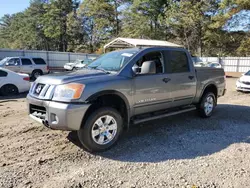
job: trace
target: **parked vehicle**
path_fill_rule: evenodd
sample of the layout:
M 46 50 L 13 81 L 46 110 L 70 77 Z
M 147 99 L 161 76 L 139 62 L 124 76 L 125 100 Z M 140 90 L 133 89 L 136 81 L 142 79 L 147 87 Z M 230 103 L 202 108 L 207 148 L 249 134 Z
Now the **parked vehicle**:
M 19 93 L 25 92 L 29 90 L 30 88 L 29 76 L 28 74 L 16 73 L 7 69 L 1 68 L 0 69 L 0 94 L 4 96 L 15 95 Z
M 152 47 L 150 48 L 136 48 L 110 52 L 106 54 L 89 64 L 87 68 L 78 71 L 56 75 L 51 75 L 39 77 L 34 83 L 27 97 L 29 109 L 29 116 L 35 120 L 52 129 L 67 130 L 76 130 L 80 141 L 85 148 L 90 151 L 103 151 L 108 149 L 116 143 L 123 130 L 127 128 L 132 124 L 138 124 L 147 121 L 165 117 L 182 113 L 197 109 L 201 117 L 207 118 L 211 116 L 217 103 L 217 98 L 225 94 L 225 74 L 223 69 L 205 68 L 194 68 L 190 54 L 184 48 Z
M 30 76 L 31 77 L 35 79 L 40 76 L 44 74 L 47 74 L 49 71 L 48 67 L 46 63 L 42 58 L 38 57 L 7 57 L 0 61 L 0 67 L 2 67 L 11 70 L 15 72 L 19 72 L 29 74 Z
M 216 62 L 196 62 L 195 67 L 205 67 L 218 68 L 222 68 L 221 64 Z
M 248 91 L 249 93 L 250 89 L 250 70 L 244 74 L 242 74 L 242 76 L 237 80 L 236 85 L 236 90 L 239 91 Z
M 69 71 L 78 70 L 86 66 L 91 62 L 94 61 L 90 59 L 86 59 L 84 60 L 76 60 L 75 62 L 71 63 L 67 63 L 64 65 L 64 69 L 65 69 Z
M 220 63 L 212 62 L 214 63 L 210 62 L 208 63 L 208 67 L 217 68 L 222 68 L 221 64 Z

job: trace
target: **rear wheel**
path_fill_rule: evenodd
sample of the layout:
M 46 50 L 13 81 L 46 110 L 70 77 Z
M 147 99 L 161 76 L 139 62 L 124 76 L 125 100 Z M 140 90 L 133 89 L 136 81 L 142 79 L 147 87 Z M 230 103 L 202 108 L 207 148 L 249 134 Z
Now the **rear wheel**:
M 103 107 L 94 112 L 90 115 L 86 121 L 86 122 L 78 132 L 78 136 L 80 141 L 85 148 L 89 151 L 94 152 L 99 152 L 104 151 L 108 149 L 114 145 L 117 141 L 118 140 L 123 128 L 122 124 L 123 124 L 122 118 L 119 112 L 113 108 L 105 107 Z
M 35 70 L 32 72 L 32 76 L 30 76 L 34 79 L 36 79 L 40 76 L 44 74 L 43 73 L 41 70 Z
M 18 90 L 18 89 L 15 85 L 11 84 L 7 84 L 3 86 L 2 86 L 0 90 L 0 93 L 4 96 L 10 96 L 15 95 L 19 93 Z
M 216 104 L 216 98 L 214 94 L 215 93 L 209 92 L 205 93 L 202 97 L 201 102 L 198 104 L 197 109 L 201 117 L 206 118 L 210 117 L 212 114 L 215 108 Z

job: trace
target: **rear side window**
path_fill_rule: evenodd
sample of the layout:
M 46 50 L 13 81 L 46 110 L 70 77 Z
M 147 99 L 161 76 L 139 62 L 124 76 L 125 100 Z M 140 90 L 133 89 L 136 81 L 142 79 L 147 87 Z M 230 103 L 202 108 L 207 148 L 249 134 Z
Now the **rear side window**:
M 26 58 L 22 58 L 22 65 L 32 65 L 32 64 L 31 60 Z
M 187 56 L 185 52 L 181 51 L 169 51 L 168 56 L 171 69 L 171 73 L 176 73 L 189 72 L 189 65 Z
M 45 61 L 41 58 L 32 58 L 35 64 L 40 65 L 46 65 Z
M 5 77 L 9 74 L 7 72 L 0 70 L 0 77 Z

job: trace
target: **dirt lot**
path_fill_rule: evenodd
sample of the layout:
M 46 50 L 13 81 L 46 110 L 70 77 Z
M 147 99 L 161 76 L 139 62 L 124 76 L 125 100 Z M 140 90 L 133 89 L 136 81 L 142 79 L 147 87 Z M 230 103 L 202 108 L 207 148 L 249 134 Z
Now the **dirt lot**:
M 0 99 L 0 187 L 127 187 L 234 187 L 241 188 L 250 186 L 250 94 L 244 93 L 238 93 L 234 91 L 235 79 L 228 79 L 227 84 L 228 91 L 225 97 L 219 98 L 219 104 L 213 117 L 209 119 L 201 119 L 193 112 L 148 123 L 143 126 L 131 128 L 129 132 L 125 133 L 119 143 L 109 151 L 99 154 L 91 154 L 80 148 L 76 135 L 72 132 L 52 131 L 29 119 L 26 112 L 25 96 L 21 95 L 16 99 Z

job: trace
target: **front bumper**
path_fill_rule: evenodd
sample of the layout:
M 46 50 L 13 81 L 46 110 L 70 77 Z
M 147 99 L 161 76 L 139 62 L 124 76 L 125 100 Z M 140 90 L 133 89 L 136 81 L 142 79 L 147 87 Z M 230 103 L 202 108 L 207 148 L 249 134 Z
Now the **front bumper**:
M 27 99 L 29 116 L 36 121 L 52 129 L 63 130 L 69 130 L 67 131 L 75 130 L 79 130 L 81 126 L 83 117 L 90 106 L 92 104 L 71 104 L 51 101 L 47 101 L 41 100 L 34 98 L 29 95 L 28 94 Z
M 236 90 L 243 91 L 245 91 L 250 92 L 250 85 L 245 84 L 243 83 L 237 82 L 236 85 Z
M 64 69 L 68 70 L 72 70 L 73 68 L 73 67 L 66 65 L 64 65 Z

